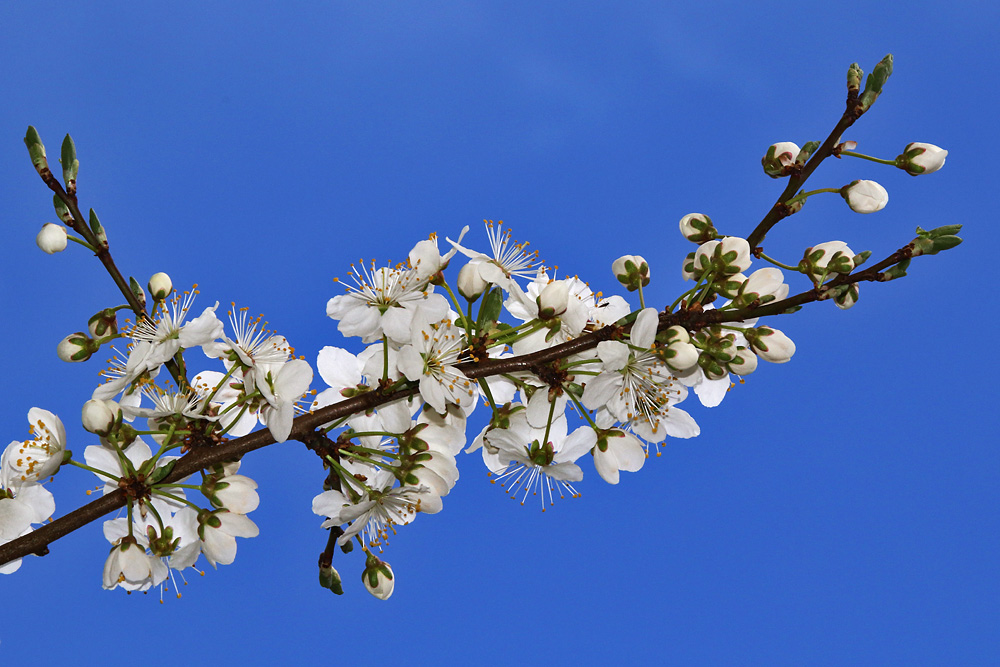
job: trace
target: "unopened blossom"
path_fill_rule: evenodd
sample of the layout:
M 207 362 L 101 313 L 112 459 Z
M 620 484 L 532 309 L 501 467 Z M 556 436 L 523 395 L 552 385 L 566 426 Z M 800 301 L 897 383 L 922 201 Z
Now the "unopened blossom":
M 543 288 L 536 300 L 538 307 L 538 318 L 544 321 L 550 320 L 561 315 L 566 312 L 569 301 L 569 283 L 564 280 L 554 280 Z
M 362 574 L 362 578 L 366 589 L 370 593 L 375 597 L 381 600 L 386 600 L 392 595 L 394 588 L 394 575 L 392 570 L 388 563 L 384 562 L 370 554 L 368 555 L 365 568 Z
M 866 180 L 857 180 L 841 189 L 841 194 L 852 210 L 859 213 L 866 214 L 876 212 L 883 209 L 888 201 L 888 194 L 884 187 L 874 181 Z
M 212 502 L 213 506 L 226 509 L 237 514 L 247 514 L 259 507 L 259 497 L 256 491 L 258 485 L 253 479 L 239 474 L 232 474 L 220 477 L 210 476 L 202 483 L 202 492 Z
M 836 273 L 846 274 L 851 272 L 855 266 L 854 258 L 855 254 L 843 241 L 831 241 L 818 244 L 807 249 L 799 266 L 817 283 L 823 281 L 829 274 Z
M 556 345 L 579 336 L 592 319 L 592 313 L 597 305 L 594 294 L 588 285 L 577 277 L 563 279 L 568 289 L 568 297 L 565 311 L 558 316 L 558 328 L 537 331 L 515 342 L 513 348 L 516 355 L 525 354 Z M 511 283 L 509 290 L 509 297 L 503 304 L 511 315 L 525 322 L 540 318 L 538 306 L 538 298 L 543 290 L 551 283 L 547 273 L 541 273 L 523 290 L 515 283 Z
M 61 225 L 50 223 L 45 223 L 36 237 L 36 243 L 41 250 L 48 254 L 52 254 L 63 251 L 67 246 L 67 241 L 68 237 L 66 228 Z
M 615 260 L 612 265 L 612 271 L 618 281 L 622 284 L 630 291 L 634 291 L 649 284 L 650 278 L 649 273 L 650 273 L 648 264 L 644 258 L 638 255 L 625 255 Z
M 745 376 L 751 374 L 756 370 L 758 363 L 757 357 L 752 350 L 746 347 L 739 346 L 732 360 L 727 363 L 728 370 L 732 373 L 739 376 Z
M 693 265 L 693 277 L 698 278 L 707 271 L 712 270 L 721 276 L 735 275 L 746 270 L 751 265 L 751 256 L 749 244 L 745 239 L 730 236 L 717 240 L 708 241 L 702 244 L 694 254 Z
M 753 335 L 748 335 L 747 337 L 754 352 L 761 358 L 772 363 L 784 363 L 790 360 L 796 349 L 793 341 L 782 332 L 770 327 L 762 326 L 753 330 Z
M 57 355 L 62 361 L 69 362 L 82 362 L 88 360 L 99 347 L 94 342 L 85 332 L 76 332 L 67 336 L 57 344 Z
M 460 269 L 457 279 L 457 287 L 460 294 L 468 300 L 473 301 L 477 299 L 489 288 L 490 284 L 481 276 L 479 271 L 478 262 L 469 262 Z
M 765 173 L 773 178 L 779 178 L 788 175 L 790 167 L 794 165 L 800 150 L 799 146 L 792 142 L 781 142 L 771 145 L 768 150 L 761 160 Z
M 109 434 L 117 419 L 120 409 L 119 405 L 114 401 L 109 400 L 91 399 L 84 403 L 81 416 L 83 427 L 89 432 L 105 436 Z
M 933 173 L 940 169 L 945 163 L 948 151 L 932 144 L 919 142 L 912 142 L 905 147 L 903 153 L 896 158 L 896 166 L 914 176 Z
M 457 368 L 459 357 L 465 347 L 465 341 L 461 330 L 449 320 L 427 321 L 421 313 L 413 322 L 414 329 L 413 342 L 400 350 L 398 360 L 399 368 L 409 381 L 418 381 L 420 394 L 424 401 L 441 414 L 445 411 L 447 404 L 466 405 L 475 400 L 477 394 L 472 380 Z
M 680 231 L 684 238 L 695 243 L 703 243 L 717 238 L 718 234 L 709 216 L 699 213 L 692 213 L 686 215 L 680 219 L 679 224 Z
M 28 411 L 29 431 L 34 437 L 23 442 L 15 441 L 11 442 L 0 457 L 0 485 L 8 489 L 15 488 L 26 483 L 36 482 L 55 473 L 62 463 L 65 450 L 66 436 L 65 429 L 59 417 L 47 410 L 34 407 Z
M 163 272 L 158 272 L 151 277 L 147 285 L 150 293 L 154 300 L 160 301 L 165 299 L 173 290 L 172 280 L 169 275 Z

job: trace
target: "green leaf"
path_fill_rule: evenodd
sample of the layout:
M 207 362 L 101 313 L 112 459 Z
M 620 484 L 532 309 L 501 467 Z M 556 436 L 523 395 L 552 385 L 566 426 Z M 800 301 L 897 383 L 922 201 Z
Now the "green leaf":
M 501 312 L 503 300 L 502 290 L 494 286 L 487 294 L 482 303 L 477 321 L 478 328 L 483 329 L 486 323 L 497 321 Z

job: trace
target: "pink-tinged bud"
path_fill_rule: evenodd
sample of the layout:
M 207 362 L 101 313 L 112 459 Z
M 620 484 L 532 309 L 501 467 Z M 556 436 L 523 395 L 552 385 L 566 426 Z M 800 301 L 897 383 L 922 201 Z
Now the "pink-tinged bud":
M 649 267 L 646 261 L 643 257 L 635 255 L 626 255 L 619 258 L 613 262 L 612 269 L 613 273 L 618 281 L 624 285 L 630 291 L 636 291 L 640 286 L 644 287 L 648 285 L 650 280 L 649 273 Z
M 116 402 L 108 400 L 93 399 L 85 402 L 82 408 L 82 425 L 89 432 L 103 436 L 107 436 L 115 425 L 120 409 Z
M 945 163 L 948 151 L 932 144 L 918 142 L 914 142 L 907 145 L 902 154 L 896 158 L 896 166 L 914 176 L 933 173 L 941 168 Z
M 781 142 L 771 145 L 762 160 L 762 165 L 766 174 L 773 178 L 778 178 L 788 175 L 790 169 L 795 163 L 796 158 L 800 151 L 799 146 L 792 142 Z
M 718 234 L 710 218 L 706 215 L 698 213 L 691 213 L 681 218 L 679 225 L 680 231 L 684 238 L 695 243 L 702 243 L 718 238 Z
M 766 326 L 757 328 L 747 337 L 753 350 L 760 358 L 772 363 L 785 363 L 794 355 L 796 347 L 793 341 L 780 331 Z
M 63 339 L 57 346 L 57 354 L 60 359 L 66 362 L 80 362 L 88 360 L 99 347 L 83 332 L 76 332 Z
M 745 376 L 750 374 L 756 370 L 758 363 L 757 357 L 751 350 L 744 347 L 739 347 L 732 361 L 728 362 L 729 371 L 740 376 Z
M 118 332 L 116 311 L 110 307 L 97 313 L 88 320 L 88 329 L 89 333 L 92 338 L 101 338 L 114 335 Z
M 36 243 L 41 250 L 48 254 L 52 254 L 63 251 L 67 246 L 68 235 L 64 226 L 53 223 L 45 223 L 36 237 Z
M 158 272 L 151 277 L 147 285 L 149 292 L 153 299 L 158 301 L 166 299 L 173 290 L 171 278 L 165 272 Z
M 480 276 L 477 263 L 468 263 L 461 268 L 458 275 L 457 284 L 460 294 L 471 301 L 476 299 L 485 292 L 490 284 Z
M 841 194 L 852 210 L 859 213 L 866 214 L 876 212 L 883 209 L 888 201 L 888 193 L 880 184 L 869 180 L 857 180 L 841 189 Z
M 538 308 L 538 318 L 542 320 L 549 320 L 564 313 L 568 307 L 569 291 L 569 285 L 567 281 L 563 280 L 559 280 L 551 282 L 543 288 L 536 301 Z

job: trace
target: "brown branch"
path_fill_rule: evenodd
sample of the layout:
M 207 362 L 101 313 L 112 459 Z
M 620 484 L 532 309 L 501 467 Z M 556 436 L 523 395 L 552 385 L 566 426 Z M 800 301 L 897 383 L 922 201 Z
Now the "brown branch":
M 466 362 L 458 366 L 468 377 L 475 379 L 516 372 L 532 372 L 544 365 L 596 347 L 598 343 L 614 338 L 630 328 L 631 322 L 607 326 L 556 346 L 518 357 Z M 125 505 L 127 496 L 121 491 L 115 491 L 43 526 L 33 532 L 0 546 L 0 564 L 31 554 L 44 555 L 48 553 L 48 545 L 75 530 Z M 792 308 L 823 299 L 823 290 L 814 288 L 791 297 L 760 306 L 729 310 L 710 310 L 692 309 L 660 314 L 658 331 L 677 325 L 693 330 L 714 324 L 742 321 L 751 318 L 783 314 Z M 316 429 L 337 419 L 368 411 L 385 404 L 414 395 L 419 392 L 415 384 L 391 392 L 371 391 L 303 415 L 295 419 L 289 440 L 307 440 Z M 237 459 L 250 452 L 276 443 L 269 431 L 265 429 L 210 447 L 195 449 L 182 456 L 162 483 L 177 482 L 203 469 L 224 461 Z M 864 281 L 879 281 L 883 270 L 911 256 L 911 244 L 892 254 L 884 260 L 862 271 L 839 276 L 823 287 L 831 287 Z

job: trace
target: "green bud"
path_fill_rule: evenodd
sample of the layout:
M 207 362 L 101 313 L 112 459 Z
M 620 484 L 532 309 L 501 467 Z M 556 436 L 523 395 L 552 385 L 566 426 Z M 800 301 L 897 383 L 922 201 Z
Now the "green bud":
M 146 294 L 136 280 L 132 277 L 130 277 L 128 282 L 133 293 L 143 310 L 146 308 Z
M 867 111 L 879 96 L 885 83 L 891 74 L 893 67 L 893 61 L 892 54 L 888 54 L 879 63 L 868 77 L 866 81 L 865 89 L 860 96 L 859 100 L 862 112 Z
M 855 268 L 861 265 L 869 259 L 872 253 L 869 249 L 858 254 L 853 257 L 853 264 Z
M 911 260 L 907 258 L 883 272 L 880 280 L 884 282 L 907 276 L 906 270 L 909 265 Z
M 46 150 L 37 131 L 33 126 L 29 126 L 27 130 L 24 142 L 29 151 L 29 155 L 33 165 L 41 177 L 45 180 L 52 178 L 46 156 Z
M 918 226 L 915 230 L 919 237 L 936 238 L 944 236 L 956 235 L 962 228 L 962 224 L 956 224 L 954 225 L 946 225 L 927 231 L 924 230 Z
M 63 169 L 63 177 L 67 194 L 73 195 L 76 191 L 76 183 L 79 167 L 79 161 L 77 157 L 74 143 L 70 135 L 67 134 L 62 144 L 60 162 Z
M 342 581 L 338 571 L 330 564 L 320 564 L 319 571 L 319 580 L 321 587 L 331 590 L 334 594 L 343 595 Z
M 90 227 L 96 238 L 99 246 L 106 249 L 108 245 L 107 237 L 105 231 L 94 210 L 90 208 L 89 217 Z
M 860 89 L 861 80 L 864 76 L 864 72 L 857 63 L 853 63 L 849 68 L 847 75 L 847 85 L 849 94 L 857 95 Z
M 817 141 L 810 141 L 803 145 L 803 146 L 796 157 L 795 163 L 800 166 L 804 165 L 812 154 L 818 149 L 821 143 Z
M 74 219 L 69 209 L 66 205 L 60 198 L 58 195 L 53 195 L 53 201 L 54 207 L 58 217 L 67 225 L 72 226 Z

